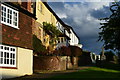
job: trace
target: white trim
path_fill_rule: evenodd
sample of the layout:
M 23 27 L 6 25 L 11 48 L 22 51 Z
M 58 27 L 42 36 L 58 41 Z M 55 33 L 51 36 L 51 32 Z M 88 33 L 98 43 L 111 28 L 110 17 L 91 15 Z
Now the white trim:
M 6 8 L 6 17 L 5 15 L 6 19 L 6 22 L 2 21 L 2 20 L 1 18 L 1 23 L 2 23 L 9 26 L 14 28 L 19 29 L 18 26 L 18 22 L 19 18 L 18 20 L 19 16 L 19 12 L 18 11 L 11 8 L 5 5 L 2 4 L 0 5 Z M 8 10 L 12 10 L 12 20 L 11 18 L 12 22 L 11 24 L 7 22 L 8 16 Z M 17 25 L 15 25 L 17 26 L 13 25 L 13 22 L 14 18 L 13 20 L 14 16 L 13 12 L 14 14 L 14 12 L 17 13 Z M 2 8 L 1 11 L 2 12 Z M 2 17 L 2 13 L 1 14 Z
M 1 61 L 0 61 L 0 67 L 16 67 L 16 53 L 17 51 L 16 51 L 16 47 L 11 47 L 11 46 L 2 45 L 0 44 L 0 59 L 3 59 L 3 62 L 1 63 Z M 5 50 L 5 47 L 10 49 L 9 50 Z M 1 52 L 3 52 L 3 56 L 1 56 Z M 9 63 L 7 63 L 7 59 L 9 60 Z M 7 54 L 9 54 L 9 56 L 7 57 Z M 1 47 L 3 47 L 3 49 L 1 49 Z M 4 60 L 6 60 L 6 64 Z M 5 53 L 6 53 L 6 56 L 5 56 Z M 14 55 L 14 58 L 13 58 L 13 55 Z M 11 63 L 11 60 L 12 60 L 12 63 Z M 14 51 L 12 51 L 14 49 Z M 15 62 L 13 63 L 13 62 Z M 11 49 L 12 49 L 12 50 Z M 12 55 L 12 56 L 11 56 Z

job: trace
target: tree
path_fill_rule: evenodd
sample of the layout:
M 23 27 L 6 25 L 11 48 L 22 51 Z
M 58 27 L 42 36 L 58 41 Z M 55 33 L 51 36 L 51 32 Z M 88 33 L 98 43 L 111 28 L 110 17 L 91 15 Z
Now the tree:
M 114 61 L 114 58 L 115 54 L 111 51 L 107 51 L 103 54 L 106 56 L 106 61 Z M 102 55 L 102 53 L 99 54 Z
M 82 49 L 76 46 L 69 46 L 69 47 L 71 51 L 71 56 L 78 56 L 82 55 Z
M 104 46 L 106 50 L 110 49 L 115 51 L 119 53 L 117 54 L 120 55 L 120 2 L 114 2 L 110 7 L 111 13 L 112 11 L 112 15 L 111 15 L 107 18 L 103 18 L 99 20 L 103 20 L 106 22 L 102 23 L 100 24 L 102 25 L 100 29 L 102 30 L 99 34 L 99 40 L 104 41 Z

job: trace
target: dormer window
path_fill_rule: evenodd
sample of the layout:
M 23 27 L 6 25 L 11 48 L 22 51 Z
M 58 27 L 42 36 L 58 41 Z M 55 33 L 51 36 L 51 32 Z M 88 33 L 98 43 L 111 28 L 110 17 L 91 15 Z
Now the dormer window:
M 18 21 L 19 19 L 18 18 L 19 14 L 18 16 L 18 11 L 11 8 L 5 5 L 1 4 L 1 23 L 7 25 L 11 27 L 19 29 L 18 28 Z

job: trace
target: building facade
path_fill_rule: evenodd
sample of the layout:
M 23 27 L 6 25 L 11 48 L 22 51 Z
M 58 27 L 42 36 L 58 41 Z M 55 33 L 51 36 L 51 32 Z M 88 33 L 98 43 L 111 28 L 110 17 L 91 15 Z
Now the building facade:
M 64 26 L 64 22 L 62 22 L 62 21 L 50 7 L 46 2 L 43 2 L 39 0 L 37 0 L 36 3 L 36 16 L 37 20 L 36 21 L 37 25 L 36 26 L 35 25 L 36 29 L 32 31 L 35 32 L 32 34 L 36 34 L 38 38 L 42 41 L 43 45 L 45 45 L 47 49 L 48 47 L 51 48 L 49 47 L 54 48 L 52 47 L 51 46 L 50 42 L 52 37 L 50 37 L 52 36 L 48 34 L 44 31 L 43 27 L 44 29 L 43 22 L 47 22 L 48 23 L 53 24 L 53 26 L 55 26 L 61 33 L 57 41 L 53 42 L 57 45 L 53 47 L 56 48 L 62 46 L 67 46 L 68 44 L 68 40 L 67 42 L 68 37 L 69 36 L 65 35 L 64 29 L 65 30 Z M 38 37 L 42 36 L 41 37 L 41 38 Z
M 49 9 L 46 7 L 46 2 L 42 2 L 41 0 L 36 0 L 35 4 L 36 8 L 35 6 L 36 13 L 36 17 L 37 19 L 35 24 L 37 25 L 34 27 L 33 34 L 37 35 L 37 37 L 42 41 L 43 45 L 45 45 L 47 49 L 50 45 L 50 42 L 49 44 L 50 40 L 50 35 L 45 32 L 43 28 L 43 22 L 46 22 L 54 25 L 55 27 L 56 23 L 56 19 Z
M 18 2 L 20 3 L 14 2 L 2 2 L 1 5 L 1 29 L 2 27 L 1 34 L 2 40 L 0 46 L 0 72 L 2 72 L 2 77 L 5 78 L 10 78 L 20 76 L 27 75 L 31 75 L 33 72 L 33 67 L 32 69 L 33 63 L 33 58 L 32 41 L 32 26 L 35 26 L 31 24 L 33 23 L 32 22 L 35 18 L 35 17 L 31 12 L 31 6 L 30 8 L 31 2 Z
M 46 2 L 42 2 L 41 0 L 36 0 L 36 2 L 31 2 L 31 0 L 28 0 L 28 2 L 23 2 L 20 0 L 17 1 L 19 2 L 2 2 L 1 5 L 1 29 L 0 34 L 2 39 L 0 43 L 0 72 L 2 72 L 2 77 L 5 78 L 9 78 L 21 76 L 26 75 L 31 75 L 33 72 L 33 43 L 32 45 L 33 39 L 33 35 L 36 35 L 39 40 L 41 40 L 42 44 L 46 46 L 47 49 L 50 45 L 50 43 L 52 36 L 47 33 L 46 33 L 44 29 L 43 22 L 46 22 L 51 24 L 58 29 L 61 33 L 58 37 L 58 40 L 55 42 L 56 46 L 55 48 L 58 48 L 64 46 L 74 45 L 78 46 L 79 40 L 79 39 L 72 28 L 64 23 L 56 14 L 50 7 Z

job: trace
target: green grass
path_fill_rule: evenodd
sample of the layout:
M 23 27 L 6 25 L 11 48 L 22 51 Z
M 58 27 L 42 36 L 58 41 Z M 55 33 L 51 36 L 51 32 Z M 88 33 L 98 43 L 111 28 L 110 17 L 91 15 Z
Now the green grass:
M 93 67 L 88 68 L 83 70 L 80 70 L 76 72 L 68 73 L 65 74 L 52 77 L 53 78 L 119 78 L 120 80 L 120 71 L 108 69 Z

